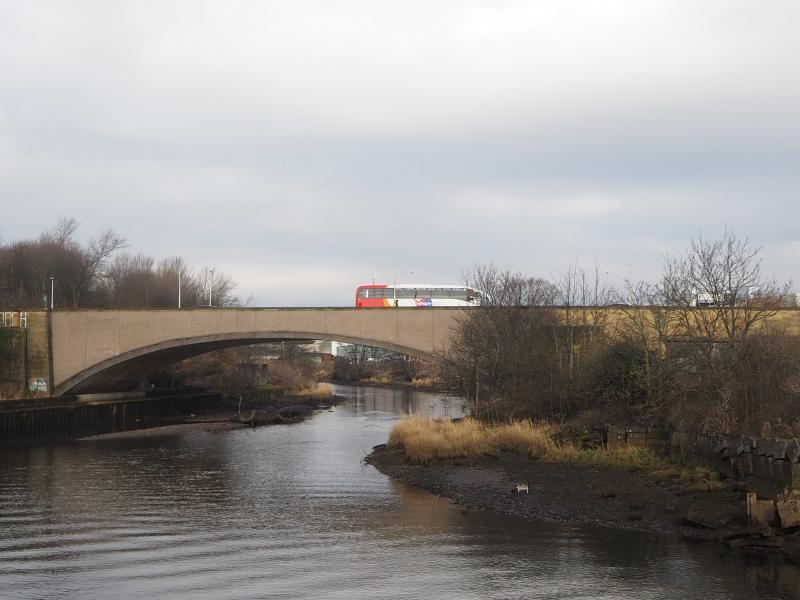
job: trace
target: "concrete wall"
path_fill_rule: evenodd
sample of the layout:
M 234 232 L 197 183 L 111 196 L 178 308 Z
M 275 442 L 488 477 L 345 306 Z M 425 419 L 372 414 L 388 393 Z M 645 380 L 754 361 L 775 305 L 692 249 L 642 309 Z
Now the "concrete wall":
M 170 423 L 172 417 L 216 405 L 220 399 L 219 393 L 176 393 L 171 395 L 151 397 L 144 394 L 126 399 L 85 399 L 78 397 L 45 398 L 33 400 L 19 400 L 0 403 L 0 447 L 27 444 L 43 443 L 154 426 Z
M 50 336 L 49 317 L 47 311 L 27 311 L 23 320 L 19 318 L 20 313 L 15 312 L 13 319 L 6 318 L 0 330 L 0 393 L 0 398 L 49 396 L 51 389 Z M 36 385 L 36 389 L 31 389 L 31 383 Z M 13 313 L 5 312 L 7 316 Z

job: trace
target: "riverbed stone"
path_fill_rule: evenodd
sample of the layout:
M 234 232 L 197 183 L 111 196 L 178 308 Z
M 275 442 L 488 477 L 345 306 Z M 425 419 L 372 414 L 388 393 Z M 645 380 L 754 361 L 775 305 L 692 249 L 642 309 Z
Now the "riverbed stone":
M 794 490 L 785 493 L 776 503 L 777 511 L 780 518 L 781 527 L 785 529 L 800 526 L 800 491 Z
M 704 527 L 717 530 L 723 528 L 732 519 L 732 515 L 728 514 L 721 514 L 699 509 L 690 509 L 685 517 L 685 521 L 691 525 Z
M 746 498 L 746 508 L 749 524 L 758 526 L 770 524 L 776 517 L 775 503 L 771 500 L 758 500 L 755 492 L 748 492 Z

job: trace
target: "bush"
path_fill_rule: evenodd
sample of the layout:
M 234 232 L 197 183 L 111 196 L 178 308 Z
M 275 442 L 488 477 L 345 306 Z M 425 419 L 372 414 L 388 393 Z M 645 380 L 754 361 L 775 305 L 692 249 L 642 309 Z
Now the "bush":
M 307 370 L 294 363 L 278 360 L 270 361 L 268 371 L 268 381 L 271 386 L 285 390 L 289 393 L 295 394 L 304 389 L 315 386 L 313 379 L 307 372 Z

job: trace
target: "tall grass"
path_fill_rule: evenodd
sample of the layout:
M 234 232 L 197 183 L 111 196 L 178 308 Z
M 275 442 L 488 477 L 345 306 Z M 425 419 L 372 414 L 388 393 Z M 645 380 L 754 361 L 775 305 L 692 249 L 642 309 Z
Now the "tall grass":
M 666 463 L 650 450 L 639 448 L 624 448 L 609 450 L 582 450 L 569 443 L 560 443 L 553 440 L 554 428 L 549 424 L 530 421 L 519 421 L 487 425 L 469 417 L 455 422 L 415 416 L 401 420 L 391 430 L 388 443 L 389 447 L 401 448 L 409 462 L 425 463 L 433 459 L 467 458 L 507 451 L 512 451 L 534 458 L 597 465 L 629 467 L 663 467 Z
M 604 466 L 634 467 L 665 469 L 671 465 L 650 449 L 638 447 L 622 447 L 610 449 L 580 449 L 568 444 L 557 445 L 556 450 L 549 457 L 555 460 L 584 464 Z
M 557 450 L 557 445 L 552 438 L 552 428 L 547 424 L 537 423 L 525 420 L 490 426 L 485 431 L 490 443 L 499 450 L 512 451 L 527 455 L 533 458 L 537 458 Z
M 412 462 L 423 463 L 432 459 L 459 458 L 473 457 L 505 450 L 515 451 L 534 457 L 542 456 L 555 446 L 550 436 L 549 426 L 527 421 L 523 421 L 491 426 L 485 425 L 475 419 L 467 418 L 457 421 L 438 420 L 422 417 L 410 417 L 397 423 L 390 433 L 388 446 L 403 449 L 406 456 Z
M 333 393 L 333 389 L 331 385 L 326 383 L 319 383 L 314 386 L 305 388 L 298 391 L 296 395 L 311 398 L 323 398 L 331 396 Z
M 413 462 L 423 463 L 435 458 L 477 457 L 493 450 L 485 436 L 482 424 L 472 419 L 464 419 L 456 422 L 443 420 L 437 420 L 421 417 L 410 417 L 397 423 L 390 433 L 388 446 L 403 448 L 407 458 Z

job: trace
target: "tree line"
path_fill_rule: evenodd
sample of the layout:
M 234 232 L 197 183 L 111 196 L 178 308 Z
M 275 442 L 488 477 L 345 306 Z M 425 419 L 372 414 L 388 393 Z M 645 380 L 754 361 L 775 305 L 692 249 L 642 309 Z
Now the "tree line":
M 126 239 L 109 228 L 84 243 L 76 239 L 77 223 L 74 219 L 62 219 L 53 229 L 42 233 L 38 238 L 0 243 L 0 306 L 11 308 L 45 308 L 51 305 L 50 293 L 53 289 L 52 303 L 55 307 L 84 308 L 164 308 L 177 306 L 179 285 L 182 306 L 228 306 L 240 304 L 234 293 L 236 286 L 232 279 L 221 272 L 193 269 L 178 255 L 157 260 L 141 253 L 134 254 L 123 252 L 127 248 Z
M 476 413 L 487 419 L 530 417 L 562 421 L 634 423 L 667 423 L 715 433 L 795 434 L 800 431 L 800 418 L 794 410 L 800 400 L 800 338 L 785 334 L 778 321 L 768 321 L 780 308 L 795 304 L 788 285 L 764 276 L 760 250 L 727 230 L 718 240 L 698 238 L 681 254 L 667 258 L 659 281 L 626 281 L 622 290 L 608 284 L 599 267 L 587 270 L 575 265 L 557 277 L 545 279 L 488 266 L 475 268 L 464 277 L 467 284 L 483 292 L 484 305 L 460 318 L 449 358 L 449 376 L 466 390 Z

